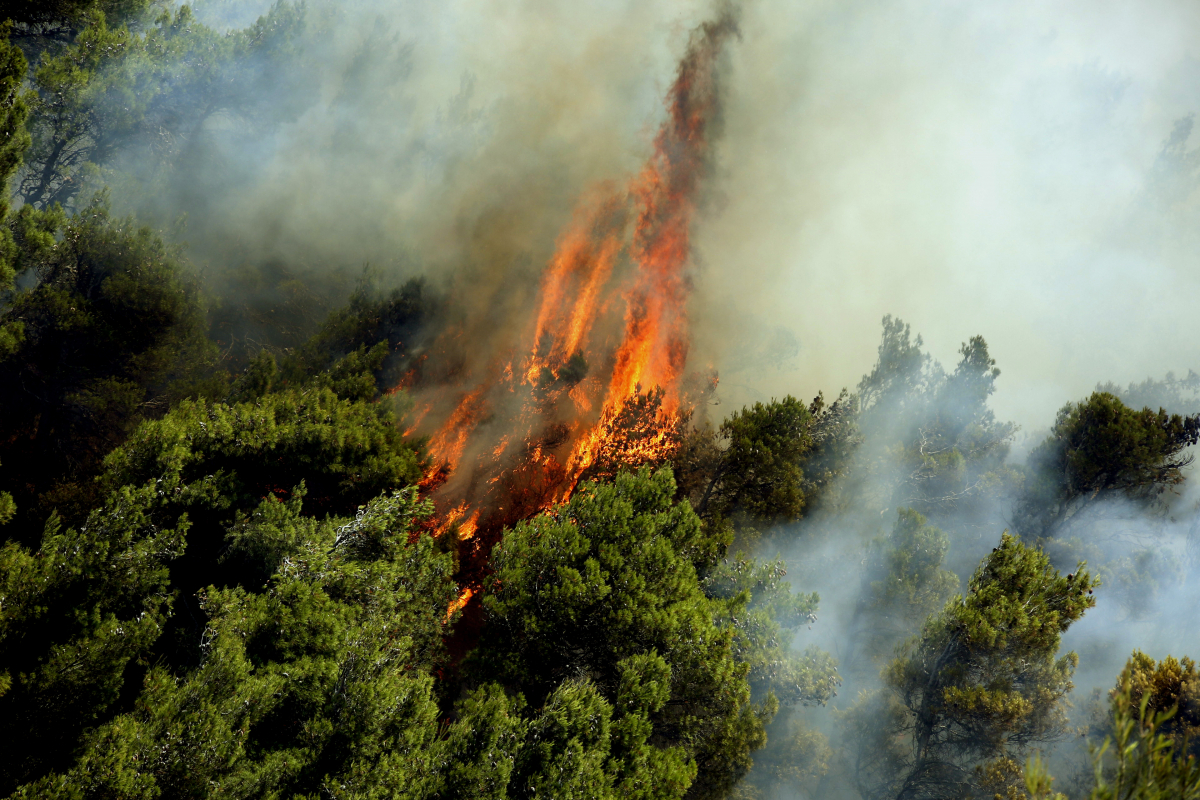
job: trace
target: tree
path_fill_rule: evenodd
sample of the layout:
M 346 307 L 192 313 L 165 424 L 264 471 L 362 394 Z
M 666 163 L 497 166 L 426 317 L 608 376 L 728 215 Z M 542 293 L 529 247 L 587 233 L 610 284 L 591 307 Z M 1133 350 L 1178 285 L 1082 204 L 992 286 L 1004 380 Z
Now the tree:
M 66 32 L 62 46 L 43 51 L 32 76 L 35 98 L 30 123 L 33 140 L 17 190 L 26 202 L 39 209 L 70 205 L 99 169 L 110 165 L 119 154 L 139 149 L 144 161 L 163 171 L 215 112 L 247 113 L 257 91 L 273 79 L 283 84 L 297 76 L 277 73 L 280 42 L 296 36 L 302 12 L 281 2 L 250 28 L 227 37 L 197 22 L 188 5 L 161 15 L 141 32 L 130 26 L 148 5 L 144 0 L 120 1 L 60 4 L 47 10 L 58 22 L 31 20 L 30 27 L 42 31 L 55 23 Z
M 422 473 L 420 452 L 402 439 L 387 406 L 339 398 L 328 388 L 310 386 L 231 406 L 201 401 L 183 401 L 159 420 L 145 422 L 108 458 L 98 484 L 104 502 L 80 527 L 61 534 L 55 516 L 33 553 L 13 541 L 4 552 L 0 660 L 12 678 L 11 689 L 0 698 L 0 741 L 13 772 L 2 777 L 9 782 L 34 776 L 44 763 L 70 755 L 81 730 L 108 719 L 134 698 L 141 672 L 151 660 L 182 675 L 200 666 L 207 611 L 199 591 L 206 587 L 257 592 L 316 525 L 315 517 L 348 514 L 381 492 L 415 483 Z M 287 497 L 291 516 L 274 523 L 281 509 L 263 498 Z M 302 497 L 309 516 L 296 521 Z
M 40 705 L 6 706 L 5 723 L 30 735 L 51 728 L 62 746 L 47 749 L 47 731 L 35 742 L 6 741 L 5 792 L 17 788 L 14 797 L 125 797 L 400 796 L 418 798 L 682 798 L 696 772 L 679 748 L 651 744 L 651 715 L 662 713 L 672 691 L 672 668 L 653 650 L 622 659 L 614 665 L 612 693 L 607 697 L 588 678 L 573 676 L 556 685 L 532 710 L 522 696 L 487 681 L 460 696 L 445 722 L 436 677 L 448 667 L 442 640 L 458 612 L 446 613 L 458 590 L 451 579 L 455 559 L 428 536 L 415 535 L 414 524 L 433 508 L 410 488 L 383 494 L 359 508 L 353 518 L 304 515 L 304 486 L 298 486 L 285 501 L 270 495 L 228 532 L 229 554 L 274 568 L 265 586 L 210 585 L 198 594 L 204 625 L 198 662 L 188 670 L 157 663 L 130 681 L 129 661 L 145 660 L 170 606 L 166 564 L 183 543 L 186 530 L 158 531 L 147 522 L 160 494 L 158 482 L 122 494 L 130 502 L 98 512 L 89 528 L 49 538 L 36 557 L 11 543 L 3 552 L 6 579 L 0 645 L 27 645 L 13 634 L 48 621 L 45 585 L 75 583 L 95 599 L 92 628 L 57 648 L 38 676 L 6 673 L 0 687 L 25 698 L 36 689 Z M 111 576 L 108 583 L 80 580 L 91 573 Z M 38 709 L 56 716 L 30 718 Z M 125 599 L 122 613 L 112 595 Z
M 88 21 L 89 12 L 100 11 L 110 18 L 123 22 L 136 18 L 150 5 L 149 0 L 41 0 L 34 2 L 27 0 L 3 0 L 0 4 L 0 19 L 12 20 L 15 28 L 13 34 L 20 39 L 36 38 L 55 39 L 62 41 L 70 41 Z
M 790 395 L 781 400 L 767 404 L 757 403 L 734 413 L 723 422 L 716 433 L 717 448 L 711 450 L 715 463 L 707 464 L 703 488 L 696 500 L 696 510 L 702 517 L 720 519 L 742 517 L 749 521 L 767 524 L 797 519 L 804 507 L 804 475 L 801 464 L 803 456 L 812 448 L 812 416 L 805 405 Z
M 1185 449 L 1200 442 L 1200 414 L 1185 417 L 1145 408 L 1137 412 L 1109 393 L 1095 393 L 1083 402 L 1067 404 L 1060 410 L 1050 436 L 1029 454 L 1029 476 L 1015 511 L 1016 526 L 1023 536 L 1034 538 L 1060 535 L 1082 511 L 1097 501 L 1119 497 L 1144 505 L 1151 503 L 1166 490 L 1183 482 L 1183 469 L 1193 461 Z
M 9 184 L 20 166 L 31 139 L 25 127 L 29 112 L 29 97 L 22 87 L 28 64 L 19 50 L 6 40 L 0 44 L 0 143 L 0 196 L 0 222 L 7 223 L 9 219 Z M 12 290 L 17 252 L 11 231 L 6 224 L 0 227 L 0 299 Z M 0 358 L 15 346 L 20 336 L 20 327 L 0 321 Z M 0 38 L 5 38 L 6 29 L 0 24 Z
M 639 385 L 615 414 L 600 421 L 600 446 L 593 462 L 581 476 L 582 480 L 611 481 L 621 470 L 635 470 L 645 466 L 653 469 L 676 459 L 682 449 L 690 413 L 669 414 L 662 409 L 665 392 L 660 386 L 644 392 Z
M 751 591 L 729 583 L 726 597 L 707 598 L 693 565 L 694 551 L 705 549 L 700 521 L 686 503 L 672 504 L 676 486 L 668 470 L 635 474 L 623 473 L 611 484 L 585 484 L 567 504 L 514 527 L 493 553 L 494 574 L 484 597 L 485 623 L 479 648 L 471 657 L 470 673 L 476 680 L 494 677 L 512 691 L 520 691 L 536 706 L 566 681 L 586 678 L 618 711 L 630 659 L 652 669 L 659 694 L 637 726 L 653 744 L 632 755 L 625 745 L 613 752 L 618 763 L 639 765 L 622 780 L 685 790 L 696 774 L 689 796 L 719 796 L 750 766 L 750 752 L 764 744 L 763 726 L 778 702 L 771 695 L 752 701 L 750 675 L 770 679 L 768 659 L 755 663 L 752 651 L 762 652 L 763 635 L 754 628 L 768 627 L 766 615 L 753 613 Z M 780 669 L 780 684 L 792 683 L 796 698 L 817 703 L 829 697 L 834 686 L 828 659 L 809 659 L 810 671 Z M 774 585 L 778 595 L 764 603 L 807 610 L 816 598 L 791 599 L 784 586 Z
M 74 522 L 86 515 L 88 503 L 96 504 L 90 484 L 104 454 L 120 443 L 141 420 L 162 413 L 171 402 L 190 393 L 205 393 L 206 371 L 215 366 L 215 350 L 205 337 L 204 307 L 198 287 L 182 268 L 179 253 L 130 220 L 113 219 L 102 201 L 68 222 L 61 214 L 38 213 L 24 207 L 16 222 L 21 253 L 20 269 L 35 271 L 39 280 L 32 289 L 16 293 L 2 312 L 5 328 L 20 330 L 20 341 L 0 356 L 0 483 L 14 492 L 30 542 L 35 540 L 53 505 Z
M 156 496 L 152 486 L 127 487 L 90 515 L 84 526 L 63 531 L 58 517 L 51 516 L 38 550 L 31 552 L 12 540 L 0 548 L 0 744 L 6 755 L 0 762 L 0 793 L 7 795 L 20 783 L 68 765 L 84 728 L 101 723 L 125 690 L 127 673 L 133 672 L 163 631 L 173 606 L 167 564 L 183 551 L 188 522 L 180 518 L 172 525 L 153 524 L 149 518 Z
M 908 506 L 926 514 L 965 512 L 978 497 L 996 494 L 1015 482 L 1015 476 L 1004 464 L 1016 425 L 997 422 L 987 404 L 1000 373 L 982 336 L 974 336 L 960 347 L 961 359 L 949 376 L 922 348 L 921 337 L 913 339 L 908 324 L 885 316 L 877 364 L 858 386 L 862 407 L 860 423 L 868 442 L 864 454 L 873 477 L 874 491 L 883 491 L 879 505 Z
M 0 147 L 0 303 L 13 289 L 17 251 L 8 223 L 9 211 L 9 182 L 19 166 L 30 139 L 24 127 L 28 113 L 28 102 L 21 85 L 27 66 L 24 58 L 16 47 L 5 41 L 0 43 L 0 139 L 3 143 Z M 25 331 L 22 322 L 6 318 L 0 305 L 0 361 L 19 347 Z M 11 493 L 0 488 L 0 526 L 8 523 L 16 515 L 16 503 Z M 0 37 L 5 38 L 0 28 Z
M 876 363 L 870 373 L 864 376 L 857 389 L 869 435 L 875 433 L 874 426 L 881 423 L 878 414 L 867 413 L 876 410 L 889 409 L 892 414 L 901 412 L 916 402 L 933 385 L 940 381 L 941 368 L 933 362 L 931 357 L 922 351 L 923 341 L 919 334 L 913 340 L 910 325 L 887 314 L 882 321 L 883 330 Z
M 437 315 L 441 305 L 422 278 L 411 279 L 398 288 L 386 293 L 378 290 L 369 272 L 364 274 L 346 306 L 331 313 L 312 337 L 280 366 L 283 380 L 300 381 L 327 370 L 350 353 L 383 346 L 384 359 L 372 370 L 380 389 L 391 389 L 402 380 L 401 368 L 407 368 L 412 352 L 420 345 L 424 326 Z
M 1082 567 L 1064 577 L 1051 567 L 1046 556 L 1005 533 L 999 546 L 982 562 L 970 580 L 966 595 L 950 598 L 941 612 L 929 618 L 920 637 L 883 672 L 888 693 L 863 703 L 851 717 L 849 728 L 859 739 L 859 783 L 865 796 L 905 799 L 969 797 L 989 764 L 1024 755 L 1036 744 L 1052 740 L 1066 729 L 1061 700 L 1072 687 L 1071 677 L 1078 660 L 1074 653 L 1058 656 L 1060 637 L 1094 602 L 1091 591 L 1096 583 Z
M 410 489 L 375 498 L 350 519 L 313 520 L 302 516 L 299 497 L 285 503 L 272 498 L 265 499 L 240 537 L 273 545 L 284 531 L 293 542 L 265 592 L 210 587 L 200 595 L 207 621 L 202 639 L 203 659 L 195 670 L 181 678 L 159 665 L 149 670 L 134 707 L 86 735 L 81 754 L 72 767 L 24 786 L 16 797 L 254 797 L 304 794 L 437 796 L 440 766 L 452 752 L 453 741 L 440 735 L 432 669 L 440 663 L 445 610 L 455 594 L 452 557 L 437 553 L 428 536 L 409 543 L 412 520 L 428 514 L 431 508 Z
M 1175 753 L 1180 757 L 1195 757 L 1200 755 L 1200 674 L 1194 661 L 1187 657 L 1176 659 L 1169 655 L 1158 662 L 1136 649 L 1119 676 L 1115 687 L 1109 694 L 1114 714 L 1130 716 L 1140 714 L 1162 718 L 1157 726 L 1158 733 L 1172 740 Z
M 812 445 L 803 458 L 804 492 L 809 510 L 818 502 L 832 512 L 845 511 L 853 502 L 851 493 L 844 491 L 842 485 L 851 474 L 856 453 L 864 441 L 860 431 L 858 398 L 843 389 L 831 403 L 820 392 L 809 405 L 808 409 L 812 422 L 810 428 Z
M 870 583 L 870 589 L 857 611 L 867 651 L 871 656 L 880 657 L 888 655 L 896 644 L 914 633 L 925 619 L 937 611 L 958 588 L 960 579 L 952 572 L 941 567 L 950 544 L 948 535 L 928 522 L 924 516 L 911 509 L 901 508 L 889 537 L 883 545 L 880 560 L 876 566 L 878 578 Z
M 1183 750 L 1177 734 L 1169 732 L 1174 713 L 1172 707 L 1165 710 L 1153 708 L 1151 695 L 1143 694 L 1137 702 L 1125 673 L 1114 692 L 1109 732 L 1101 746 L 1092 748 L 1094 783 L 1088 800 L 1197 800 L 1200 796 L 1200 764 L 1193 755 Z M 1015 789 L 1007 797 L 1022 800 L 1066 800 L 1066 796 L 1052 791 L 1053 778 L 1039 757 L 1028 761 L 1025 773 L 1025 785 L 1028 795 Z
M 1113 737 L 1094 755 L 1096 783 L 1089 800 L 1195 800 L 1200 797 L 1200 766 L 1193 756 L 1181 757 L 1177 740 L 1161 730 L 1171 717 L 1170 711 L 1151 711 L 1143 698 L 1136 716 L 1130 703 L 1118 698 L 1113 721 Z M 1112 764 L 1105 759 L 1110 750 L 1111 743 Z

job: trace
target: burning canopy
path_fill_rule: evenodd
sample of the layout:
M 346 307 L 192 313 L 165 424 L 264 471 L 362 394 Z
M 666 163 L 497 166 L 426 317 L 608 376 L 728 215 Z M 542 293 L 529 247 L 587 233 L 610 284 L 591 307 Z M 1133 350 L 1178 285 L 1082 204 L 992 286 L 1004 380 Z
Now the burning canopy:
M 580 480 L 623 466 L 662 463 L 674 453 L 696 398 L 714 383 L 687 373 L 690 233 L 698 191 L 709 156 L 709 133 L 718 110 L 717 61 L 725 41 L 737 31 L 733 14 L 727 13 L 694 31 L 666 101 L 668 115 L 655 137 L 653 151 L 640 172 L 623 187 L 611 185 L 592 190 L 580 203 L 543 272 L 539 303 L 524 323 L 523 341 L 506 353 L 472 369 L 435 370 L 423 361 L 404 380 L 418 401 L 411 432 L 428 434 L 432 466 L 422 482 L 442 512 L 438 535 L 454 530 L 463 541 L 479 535 L 469 549 L 484 556 L 503 527 L 569 497 Z M 469 383 L 425 378 L 433 373 L 477 376 Z M 453 330 L 425 358 L 435 361 L 448 350 Z

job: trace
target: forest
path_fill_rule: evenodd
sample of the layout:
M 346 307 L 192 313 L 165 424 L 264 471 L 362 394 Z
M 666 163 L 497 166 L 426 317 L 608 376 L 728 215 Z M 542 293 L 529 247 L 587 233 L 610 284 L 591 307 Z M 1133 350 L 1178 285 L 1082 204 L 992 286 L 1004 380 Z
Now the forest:
M 382 34 L 345 45 L 338 31 L 359 5 L 285 0 L 248 12 L 233 0 L 181 5 L 151 0 L 6 0 L 0 56 L 0 774 L 0 798 L 677 798 L 923 800 L 1150 800 L 1200 797 L 1200 668 L 1184 648 L 1197 624 L 1200 506 L 1191 467 L 1200 437 L 1200 373 L 1097 385 L 1039 424 L 1028 447 L 992 407 L 1002 373 L 983 335 L 964 330 L 954 363 L 942 365 L 909 323 L 888 314 L 856 385 L 726 407 L 721 380 L 692 346 L 693 239 L 719 143 L 729 49 L 742 46 L 738 7 L 721 3 L 681 38 L 643 146 L 626 170 L 562 203 L 558 182 L 515 191 L 469 226 L 445 223 L 463 249 L 443 259 L 396 251 L 396 265 L 363 264 L 345 243 L 377 235 L 369 211 L 403 161 L 406 185 L 454 183 L 483 129 L 467 78 L 437 124 L 463 133 L 444 164 L 421 147 L 376 140 L 355 121 L 375 106 L 403 107 L 407 44 Z M 291 229 L 234 202 L 274 180 L 261 143 L 286 141 L 296 154 L 320 147 L 372 157 L 361 173 L 350 155 L 333 165 L 344 180 Z M 299 134 L 317 112 L 330 121 L 326 140 Z M 527 203 L 553 209 L 524 224 Z M 306 176 L 296 194 L 322 193 Z

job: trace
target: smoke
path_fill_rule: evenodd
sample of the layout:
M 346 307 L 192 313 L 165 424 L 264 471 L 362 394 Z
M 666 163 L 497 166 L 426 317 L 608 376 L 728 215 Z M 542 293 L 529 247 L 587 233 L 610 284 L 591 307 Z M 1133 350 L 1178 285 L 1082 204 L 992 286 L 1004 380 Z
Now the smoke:
M 758 1 L 743 11 L 744 45 L 729 51 L 722 133 L 695 237 L 694 354 L 731 378 L 723 393 L 727 404 L 788 392 L 808 395 L 852 384 L 872 357 L 877 319 L 890 312 L 914 324 L 944 362 L 969 335 L 984 334 L 1005 373 L 997 412 L 1028 427 L 1041 425 L 1060 404 L 1106 379 L 1122 383 L 1192 366 L 1200 354 L 1188 328 L 1198 239 L 1186 221 L 1196 205 L 1196 145 L 1177 123 L 1193 112 L 1200 65 L 1191 52 L 1200 14 L 1188 3 L 1102 4 L 940 4 Z M 162 226 L 185 216 L 190 253 L 214 275 L 276 261 L 317 282 L 333 273 L 351 278 L 366 262 L 395 275 L 425 274 L 471 287 L 470 297 L 493 320 L 525 307 L 579 196 L 600 182 L 629 176 L 649 153 L 675 63 L 689 32 L 713 11 L 709 2 L 570 3 L 553 0 L 491 4 L 357 0 L 308 4 L 296 79 L 263 86 L 248 115 L 215 113 L 183 145 L 172 176 L 113 196 Z M 196 13 L 212 25 L 242 26 L 270 6 L 254 0 L 200 0 Z M 800 344 L 797 357 L 779 360 L 769 344 L 781 335 Z
M 631 174 L 645 157 L 662 114 L 662 99 L 689 31 L 710 9 L 680 5 L 527 3 L 508 4 L 359 1 L 307 4 L 295 64 L 303 79 L 269 87 L 250 104 L 254 115 L 218 114 L 208 118 L 184 150 L 170 179 L 139 200 L 136 210 L 165 224 L 186 215 L 191 256 L 215 272 L 278 259 L 314 275 L 337 270 L 356 272 L 365 261 L 399 275 L 419 273 L 470 287 L 464 294 L 495 318 L 529 303 L 539 275 L 579 195 L 598 182 Z M 212 2 L 197 7 L 201 20 L 241 23 L 259 3 Z
M 1140 3 L 1136 11 L 1118 4 L 934 3 L 753 3 L 742 21 L 746 45 L 733 52 L 718 208 L 697 235 L 708 324 L 701 331 L 720 369 L 743 331 L 783 324 L 803 345 L 794 370 L 761 373 L 753 388 L 767 395 L 851 386 L 872 360 L 878 321 L 886 312 L 898 315 L 924 334 L 936 357 L 946 363 L 968 335 L 983 334 L 1004 372 L 996 412 L 1027 427 L 1044 426 L 1065 399 L 1085 395 L 1099 380 L 1126 382 L 1190 367 L 1199 355 L 1189 325 L 1197 283 L 1195 235 L 1186 221 L 1195 204 L 1195 168 L 1173 171 L 1160 156 L 1176 121 L 1196 111 L 1199 68 L 1193 45 L 1200 23 L 1195 6 L 1180 2 Z M 728 394 L 735 407 L 746 395 Z

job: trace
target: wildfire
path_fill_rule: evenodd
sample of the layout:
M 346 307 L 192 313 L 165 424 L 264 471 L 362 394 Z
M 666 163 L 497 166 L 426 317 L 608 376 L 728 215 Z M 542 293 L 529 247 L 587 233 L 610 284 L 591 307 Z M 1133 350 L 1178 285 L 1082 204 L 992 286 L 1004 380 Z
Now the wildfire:
M 478 422 L 484 407 L 483 394 L 486 386 L 480 386 L 462 398 L 448 420 L 442 426 L 430 441 L 429 452 L 438 468 L 450 472 L 454 470 L 461 458 L 468 439 L 474 427 Z
M 691 239 L 697 193 L 709 155 L 707 133 L 718 106 L 716 64 L 724 41 L 737 30 L 731 16 L 702 26 L 693 36 L 667 98 L 668 113 L 645 165 L 626 186 L 603 185 L 587 195 L 558 239 L 555 252 L 544 269 L 536 312 L 530 316 L 524 339 L 480 370 L 444 370 L 444 374 L 477 376 L 467 387 L 426 386 L 406 375 L 424 410 L 411 428 L 421 428 L 429 408 L 447 407 L 445 397 L 457 397 L 451 412 L 429 438 L 431 467 L 421 485 L 437 504 L 442 520 L 436 536 L 456 527 L 462 540 L 474 540 L 462 568 L 466 588 L 447 616 L 454 614 L 476 593 L 482 560 L 505 526 L 570 497 L 580 479 L 612 469 L 613 464 L 662 463 L 677 450 L 688 407 L 683 385 L 689 346 L 687 308 Z
M 462 591 L 458 597 L 450 604 L 444 617 L 443 624 L 448 623 L 453 616 L 465 607 L 475 592 L 472 588 L 468 587 Z

